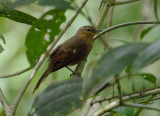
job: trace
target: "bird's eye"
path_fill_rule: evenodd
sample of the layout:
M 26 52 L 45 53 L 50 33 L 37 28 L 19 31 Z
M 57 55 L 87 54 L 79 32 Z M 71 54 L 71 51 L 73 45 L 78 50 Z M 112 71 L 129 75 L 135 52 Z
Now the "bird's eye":
M 88 29 L 87 29 L 88 32 L 92 30 Z

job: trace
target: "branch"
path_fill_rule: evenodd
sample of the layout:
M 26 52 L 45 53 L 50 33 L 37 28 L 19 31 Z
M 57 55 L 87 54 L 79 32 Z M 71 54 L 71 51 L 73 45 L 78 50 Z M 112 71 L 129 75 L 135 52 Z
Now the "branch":
M 19 75 L 31 69 L 31 67 L 27 67 L 29 68 L 26 68 L 22 70 L 11 74 L 1 75 L 0 74 L 0 78 L 6 78 L 14 76 Z
M 124 106 L 126 106 L 138 108 L 148 109 L 151 110 L 160 111 L 160 108 L 148 105 L 146 105 L 134 103 L 130 104 L 132 103 L 123 103 Z
M 151 95 L 155 95 L 160 93 L 160 87 L 155 89 L 154 89 L 142 92 L 143 93 L 139 92 L 141 93 L 134 93 L 127 96 L 125 96 L 121 99 L 124 101 L 126 101 L 136 98 L 143 97 Z M 114 101 L 108 104 L 102 109 L 98 111 L 93 115 L 95 116 L 99 116 L 107 112 L 108 111 L 117 107 L 120 106 L 120 100 L 115 100 L 117 101 Z
M 132 25 L 145 24 L 160 24 L 160 22 L 158 21 L 136 21 L 134 22 L 129 22 L 116 25 L 108 28 L 104 30 L 95 36 L 94 39 L 95 40 L 105 33 L 106 33 L 115 29 L 123 27 Z
M 75 12 L 73 16 L 71 18 L 67 23 L 66 25 L 58 36 L 56 40 L 49 45 L 45 53 L 42 54 L 39 60 L 35 66 L 33 70 L 28 78 L 28 79 L 20 91 L 15 100 L 13 105 L 12 106 L 12 107 L 14 114 L 20 101 L 22 97 L 28 86 L 32 80 L 34 76 L 38 70 L 45 59 L 48 55 L 52 49 L 60 39 L 62 36 L 70 26 L 78 15 L 84 6 L 87 2 L 89 0 L 83 0 L 79 7 L 78 8 Z

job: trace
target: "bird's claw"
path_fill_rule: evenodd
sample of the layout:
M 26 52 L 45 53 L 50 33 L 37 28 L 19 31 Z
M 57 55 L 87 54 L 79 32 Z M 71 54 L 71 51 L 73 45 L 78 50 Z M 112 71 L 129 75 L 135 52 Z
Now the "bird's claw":
M 70 78 L 75 77 L 81 77 L 81 74 L 79 73 L 73 72 L 70 76 Z

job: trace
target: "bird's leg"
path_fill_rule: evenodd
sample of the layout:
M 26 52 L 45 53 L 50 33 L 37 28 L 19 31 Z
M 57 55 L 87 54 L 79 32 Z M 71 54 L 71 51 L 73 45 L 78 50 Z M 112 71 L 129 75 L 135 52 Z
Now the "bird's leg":
M 67 66 L 65 67 L 70 70 L 72 73 L 70 76 L 70 78 L 74 75 L 80 76 L 80 74 L 79 73 L 75 73 L 74 71 Z
M 73 73 L 75 72 L 67 66 L 65 67 L 68 69 Z

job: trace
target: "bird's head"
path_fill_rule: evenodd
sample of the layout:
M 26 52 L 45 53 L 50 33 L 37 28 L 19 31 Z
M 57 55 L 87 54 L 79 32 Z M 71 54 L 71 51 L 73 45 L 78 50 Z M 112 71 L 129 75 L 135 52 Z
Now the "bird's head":
M 86 37 L 93 38 L 97 33 L 101 31 L 100 29 L 97 29 L 93 26 L 84 26 L 82 27 L 78 30 L 76 35 L 80 36 L 81 37 Z

